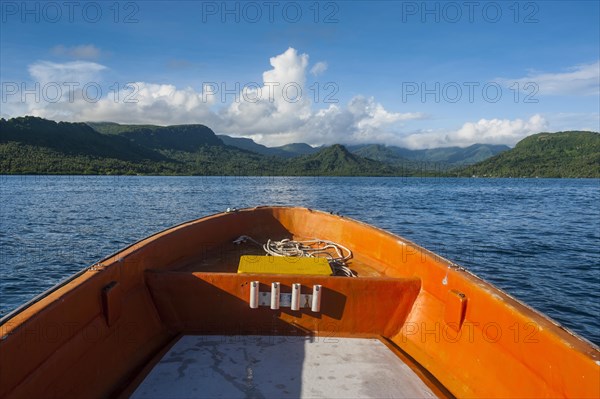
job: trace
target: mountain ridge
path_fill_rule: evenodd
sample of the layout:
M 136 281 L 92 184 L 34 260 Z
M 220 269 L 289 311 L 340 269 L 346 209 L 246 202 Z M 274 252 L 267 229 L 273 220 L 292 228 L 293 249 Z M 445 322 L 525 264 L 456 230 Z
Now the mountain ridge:
M 525 177 L 600 177 L 600 133 L 575 131 L 551 133 L 545 132 L 526 137 L 512 149 L 499 146 L 477 144 L 464 148 L 455 147 L 427 150 L 408 150 L 397 147 L 374 144 L 347 147 L 339 144 L 316 148 L 303 143 L 295 143 L 286 148 L 262 146 L 249 139 L 234 138 L 251 149 L 245 149 L 230 145 L 208 127 L 200 124 L 164 126 L 142 125 L 123 125 L 107 122 L 86 124 L 82 123 L 58 122 L 30 116 L 0 120 L 0 174 L 145 174 L 168 175 L 274 175 L 389 176 L 442 176 Z M 464 161 L 472 162 L 482 156 L 484 161 L 465 166 Z M 266 154 L 255 153 L 252 148 L 262 149 Z M 434 158 L 439 161 L 423 161 Z
M 402 147 L 371 143 L 351 145 L 342 144 L 351 152 L 360 156 L 387 163 L 404 164 L 429 163 L 434 162 L 446 164 L 450 166 L 458 166 L 476 163 L 511 148 L 505 145 L 475 144 L 466 147 L 460 147 L 456 146 L 414 150 Z M 270 147 L 257 143 L 253 139 L 245 137 L 236 137 L 223 134 L 216 135 L 224 144 L 263 155 L 276 156 L 287 158 L 317 153 L 322 147 L 314 147 L 305 143 L 291 143 L 280 146 Z M 157 130 L 180 126 L 195 126 L 193 125 L 174 125 L 165 127 L 149 125 L 123 125 L 112 122 L 88 122 L 88 124 L 101 133 L 134 135 L 134 132 Z
M 476 144 L 466 147 L 442 147 L 431 149 L 425 149 L 413 150 L 401 147 L 374 143 L 370 144 L 348 145 L 342 144 L 351 152 L 360 156 L 387 163 L 396 163 L 437 162 L 444 163 L 450 166 L 457 166 L 476 163 L 511 148 L 505 145 Z M 226 135 L 218 135 L 226 144 L 266 155 L 273 155 L 287 157 L 312 154 L 318 152 L 321 147 L 314 147 L 304 143 L 293 143 L 276 147 L 269 147 L 256 143 L 252 139 L 243 137 L 234 137 Z
M 104 123 L 96 126 L 102 133 L 83 123 L 56 122 L 31 116 L 0 120 L 0 173 L 7 174 L 156 174 L 179 175 L 300 175 L 312 174 L 351 175 L 356 174 L 377 176 L 394 174 L 389 166 L 379 162 L 368 161 L 356 156 L 345 156 L 334 157 L 334 164 L 328 164 L 331 151 L 344 154 L 348 151 L 341 145 L 333 149 L 324 148 L 311 155 L 314 159 L 294 161 L 288 159 L 262 155 L 227 145 L 209 128 L 203 125 L 178 125 L 165 127 L 146 125 L 141 126 Z M 128 151 L 118 151 L 118 145 L 122 145 Z

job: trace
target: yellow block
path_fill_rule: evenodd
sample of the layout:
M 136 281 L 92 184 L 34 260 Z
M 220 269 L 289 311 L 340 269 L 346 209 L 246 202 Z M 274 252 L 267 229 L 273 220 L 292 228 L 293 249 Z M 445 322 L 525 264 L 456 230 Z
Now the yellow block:
M 238 273 L 276 274 L 322 275 L 331 275 L 332 271 L 326 258 L 293 257 L 257 256 L 245 255 L 240 257 L 238 269 Z

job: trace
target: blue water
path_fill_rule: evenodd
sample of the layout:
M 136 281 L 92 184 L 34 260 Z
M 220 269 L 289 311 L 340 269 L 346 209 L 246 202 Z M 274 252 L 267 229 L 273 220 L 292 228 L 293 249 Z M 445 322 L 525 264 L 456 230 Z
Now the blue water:
M 181 222 L 235 207 L 262 205 L 297 205 L 337 212 L 375 225 L 405 237 L 456 262 L 542 312 L 596 344 L 600 343 L 600 180 L 538 179 L 357 178 L 287 177 L 96 177 L 0 176 L 0 317 L 67 277 L 105 256 L 152 233 Z

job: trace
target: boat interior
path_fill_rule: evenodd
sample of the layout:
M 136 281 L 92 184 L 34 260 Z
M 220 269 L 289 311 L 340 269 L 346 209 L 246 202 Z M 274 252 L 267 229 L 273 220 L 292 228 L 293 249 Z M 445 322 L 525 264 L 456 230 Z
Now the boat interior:
M 136 398 L 241 397 L 263 398 L 434 397 L 599 397 L 600 354 L 597 347 L 577 337 L 554 322 L 454 264 L 398 236 L 348 218 L 303 208 L 259 207 L 214 215 L 182 224 L 156 234 L 104 259 L 1 320 L 0 324 L 0 398 L 57 397 L 132 397 Z M 253 269 L 252 263 L 265 263 L 265 250 L 255 243 L 286 239 L 304 240 L 317 238 L 339 243 L 353 252 L 347 264 L 354 277 L 297 271 L 287 271 L 279 265 Z M 250 259 L 250 269 L 241 272 L 241 258 Z M 242 235 L 253 239 L 239 242 Z

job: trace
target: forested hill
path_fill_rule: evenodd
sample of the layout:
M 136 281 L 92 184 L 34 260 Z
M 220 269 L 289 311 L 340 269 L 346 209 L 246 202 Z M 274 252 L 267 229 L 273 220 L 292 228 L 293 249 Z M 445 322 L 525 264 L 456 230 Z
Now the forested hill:
M 141 146 L 156 150 L 165 150 L 169 149 L 183 151 L 194 151 L 198 148 L 205 145 L 210 146 L 220 146 L 224 144 L 215 134 L 211 129 L 204 125 L 196 124 L 164 126 L 142 125 L 123 125 L 112 123 L 88 123 L 92 128 L 101 133 L 127 138 L 131 141 Z
M 337 144 L 329 147 L 326 147 L 314 154 L 296 157 L 289 161 L 290 166 L 292 170 L 305 170 L 310 171 L 314 174 L 319 175 L 348 176 L 362 176 L 369 175 L 368 170 L 378 170 L 381 175 L 396 175 L 400 172 L 398 168 L 384 163 L 361 157 L 351 153 L 342 145 Z
M 57 122 L 35 117 L 21 117 L 8 120 L 0 119 L 0 174 L 137 174 L 170 175 L 330 175 L 350 176 L 354 175 L 371 176 L 400 175 L 399 169 L 380 162 L 368 160 L 355 155 L 347 156 L 347 150 L 343 146 L 327 147 L 310 156 L 288 159 L 283 157 L 263 155 L 224 144 L 211 129 L 203 125 L 156 126 L 122 125 L 111 123 L 96 123 L 92 124 Z
M 482 162 L 464 168 L 459 171 L 460 175 L 468 176 L 491 177 L 589 177 L 600 178 L 600 133 L 585 131 L 565 131 L 556 133 L 541 133 L 526 137 L 510 150 L 499 154 Z
M 162 175 L 246 175 L 395 176 L 432 176 L 531 177 L 600 177 L 600 133 L 578 132 L 542 133 L 527 137 L 508 151 L 505 147 L 478 144 L 465 148 L 456 147 L 427 150 L 408 150 L 380 145 L 366 145 L 347 148 L 338 144 L 327 147 L 314 147 L 301 143 L 271 148 L 259 145 L 251 140 L 216 135 L 209 127 L 200 124 L 171 126 L 133 125 L 122 125 L 114 123 L 79 123 L 57 122 L 35 117 L 20 117 L 7 120 L 0 118 L 0 174 L 139 174 Z M 465 163 L 488 157 L 495 153 L 497 155 L 471 166 L 458 166 Z
M 100 133 L 84 123 L 57 122 L 35 117 L 24 117 L 7 120 L 0 118 L 0 145 L 12 142 L 27 146 L 42 148 L 61 153 L 68 156 L 75 155 L 85 155 L 100 158 L 111 158 L 128 161 L 154 160 L 155 161 L 165 159 L 161 155 L 150 149 L 141 146 L 125 137 L 114 135 L 109 136 Z

